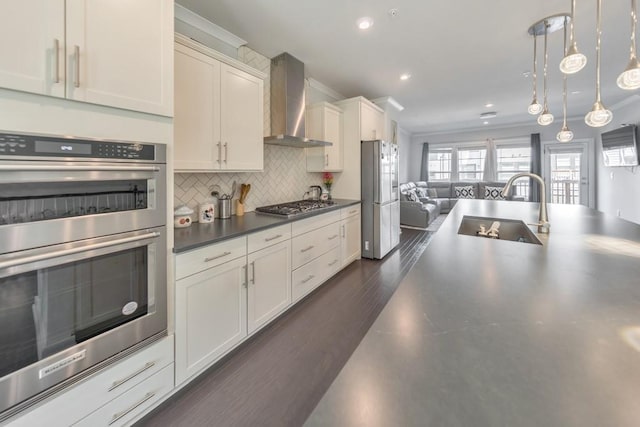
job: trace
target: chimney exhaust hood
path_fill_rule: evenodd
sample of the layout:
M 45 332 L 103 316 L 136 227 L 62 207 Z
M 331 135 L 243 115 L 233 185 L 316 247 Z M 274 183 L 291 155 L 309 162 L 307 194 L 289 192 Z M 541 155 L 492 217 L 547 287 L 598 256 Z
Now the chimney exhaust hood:
M 309 139 L 305 137 L 305 91 L 304 64 L 286 52 L 271 59 L 270 80 L 271 132 L 273 136 L 265 137 L 263 143 L 268 144 L 302 148 L 310 148 L 334 145 L 328 142 Z

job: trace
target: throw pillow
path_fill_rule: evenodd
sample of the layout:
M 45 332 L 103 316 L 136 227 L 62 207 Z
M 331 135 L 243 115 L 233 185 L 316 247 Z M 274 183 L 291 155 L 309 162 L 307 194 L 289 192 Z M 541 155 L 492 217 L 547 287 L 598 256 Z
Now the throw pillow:
M 416 193 L 419 198 L 426 198 L 427 196 L 427 189 L 425 188 L 416 188 Z
M 485 186 L 485 191 L 484 198 L 488 200 L 505 200 L 505 198 L 502 193 L 502 187 Z
M 407 196 L 409 200 L 415 202 L 419 201 L 419 199 L 414 189 L 407 191 Z
M 436 198 L 438 197 L 437 190 L 435 188 L 431 188 L 427 189 L 428 198 Z
M 475 198 L 474 190 L 473 186 L 465 186 L 461 187 L 454 187 L 456 198 L 461 199 L 471 199 Z

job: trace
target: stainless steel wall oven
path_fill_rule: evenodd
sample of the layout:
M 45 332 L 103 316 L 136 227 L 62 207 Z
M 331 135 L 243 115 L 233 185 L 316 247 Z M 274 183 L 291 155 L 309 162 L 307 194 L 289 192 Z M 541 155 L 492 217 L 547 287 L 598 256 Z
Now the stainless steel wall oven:
M 114 360 L 166 334 L 166 151 L 164 145 L 33 135 L 0 133 L 0 420 L 93 372 Z

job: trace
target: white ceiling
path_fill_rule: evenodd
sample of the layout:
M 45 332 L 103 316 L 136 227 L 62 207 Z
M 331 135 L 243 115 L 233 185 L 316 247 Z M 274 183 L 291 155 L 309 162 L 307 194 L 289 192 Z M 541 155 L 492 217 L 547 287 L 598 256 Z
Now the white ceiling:
M 288 51 L 306 64 L 306 74 L 348 97 L 362 95 L 370 99 L 390 95 L 405 107 L 399 119 L 400 126 L 413 133 L 426 133 L 482 127 L 480 112 L 496 110 L 499 115 L 488 126 L 498 126 L 535 122 L 525 111 L 531 101 L 532 82 L 522 74 L 532 69 L 533 39 L 527 33 L 528 26 L 546 16 L 570 11 L 570 0 L 521 1 L 509 0 L 484 0 L 435 1 L 413 0 L 333 0 L 311 1 L 289 0 L 177 0 L 180 4 L 247 41 L 249 47 L 269 57 Z M 614 81 L 628 63 L 630 27 L 630 1 L 603 1 L 602 84 L 602 100 L 609 109 L 633 94 L 620 90 Z M 596 0 L 578 0 L 575 20 L 578 48 L 589 57 L 587 67 L 569 79 L 569 91 L 581 91 L 569 96 L 569 117 L 583 117 L 595 100 L 595 21 Z M 552 126 L 561 127 L 562 105 L 562 77 L 557 67 L 562 55 L 563 34 L 559 31 L 549 36 L 549 106 L 557 121 Z M 374 18 L 374 26 L 366 32 L 357 29 L 356 22 L 362 15 Z M 542 94 L 542 38 L 539 39 L 539 101 Z M 399 76 L 407 71 L 413 77 L 407 81 L 400 81 Z M 399 11 L 393 19 L 388 12 L 393 7 Z M 488 102 L 496 104 L 491 109 L 483 106 Z

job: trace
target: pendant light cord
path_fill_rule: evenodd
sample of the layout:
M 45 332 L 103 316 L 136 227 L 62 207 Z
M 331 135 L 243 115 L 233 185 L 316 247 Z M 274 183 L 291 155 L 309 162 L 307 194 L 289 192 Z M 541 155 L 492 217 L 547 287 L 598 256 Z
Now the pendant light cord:
M 575 44 L 574 22 L 575 8 L 576 0 L 572 0 L 571 10 L 570 29 L 570 43 L 572 46 L 574 42 Z M 565 55 L 567 54 L 567 50 L 565 45 Z M 565 31 L 566 29 L 566 20 L 565 22 Z M 566 35 L 565 33 L 565 37 L 566 39 Z M 636 0 L 631 0 L 634 1 Z
M 637 19 L 636 4 L 636 0 L 631 0 L 631 23 L 632 29 L 631 34 L 631 38 L 630 57 L 635 60 L 636 57 L 636 33 Z
M 600 67 L 601 61 L 600 57 L 601 43 L 601 0 L 597 0 L 597 30 L 596 53 L 596 102 L 601 104 L 600 85 Z
M 567 75 L 563 73 L 563 125 L 562 130 L 565 130 L 567 126 Z M 567 17 L 565 17 L 564 34 L 563 54 L 566 56 L 568 51 L 567 38 Z M 573 19 L 571 19 L 571 26 L 573 32 Z
M 544 20 L 544 69 L 543 73 L 544 75 L 544 103 L 543 112 L 547 112 L 548 108 L 547 101 L 548 90 L 547 85 L 547 78 L 548 56 L 547 40 L 548 36 L 548 21 Z
M 537 97 L 537 38 L 534 32 L 533 36 L 534 40 L 534 49 L 533 70 L 533 91 L 534 99 L 538 98 Z

